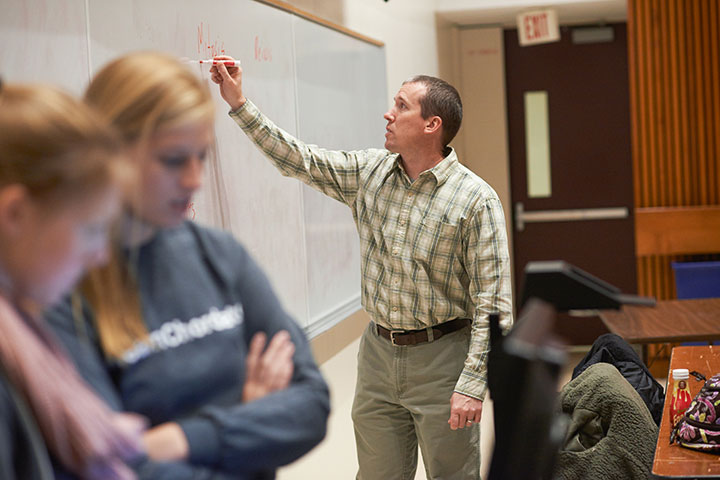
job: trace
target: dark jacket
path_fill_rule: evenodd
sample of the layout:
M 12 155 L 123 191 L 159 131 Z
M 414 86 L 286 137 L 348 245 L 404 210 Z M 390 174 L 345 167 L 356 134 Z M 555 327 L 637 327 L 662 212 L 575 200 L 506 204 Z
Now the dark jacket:
M 643 362 L 628 343 L 616 334 L 608 333 L 597 338 L 588 354 L 584 357 L 574 369 L 572 377 L 574 379 L 590 366 L 600 362 L 613 364 L 625 378 L 636 390 L 646 405 L 651 414 L 654 421 L 659 426 L 661 420 L 665 396 L 663 387 L 657 382 Z

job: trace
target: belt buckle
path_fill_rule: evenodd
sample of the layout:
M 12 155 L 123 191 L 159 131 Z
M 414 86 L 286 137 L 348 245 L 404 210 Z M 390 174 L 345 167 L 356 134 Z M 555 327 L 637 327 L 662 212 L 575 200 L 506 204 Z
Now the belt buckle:
M 397 346 L 403 346 L 396 343 L 395 338 L 395 334 L 401 334 L 405 333 L 404 331 L 400 330 L 391 330 L 390 333 L 390 340 L 392 345 Z

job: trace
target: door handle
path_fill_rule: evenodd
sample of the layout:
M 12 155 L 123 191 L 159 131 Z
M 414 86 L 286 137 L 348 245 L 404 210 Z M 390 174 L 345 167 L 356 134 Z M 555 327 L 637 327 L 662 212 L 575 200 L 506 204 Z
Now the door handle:
M 524 231 L 526 223 L 572 221 L 596 220 L 617 219 L 627 218 L 630 210 L 626 207 L 595 208 L 583 209 L 549 210 L 525 211 L 522 202 L 516 202 L 515 207 L 515 225 L 517 231 Z

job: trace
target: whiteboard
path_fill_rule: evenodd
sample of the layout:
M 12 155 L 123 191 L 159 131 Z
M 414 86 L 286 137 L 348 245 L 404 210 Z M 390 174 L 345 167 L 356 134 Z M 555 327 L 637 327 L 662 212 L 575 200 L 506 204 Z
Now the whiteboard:
M 52 82 L 66 90 L 77 95 L 81 94 L 87 82 L 88 70 L 85 0 L 2 0 L 0 12 L 0 77 L 7 82 L 44 83 Z
M 334 149 L 352 150 L 375 147 L 383 148 L 385 125 L 382 117 L 387 108 L 385 96 L 378 94 L 385 91 L 386 81 L 384 51 L 376 47 L 330 29 L 322 28 L 303 18 L 295 17 L 295 51 L 297 64 L 298 136 L 306 142 Z M 309 314 L 313 321 L 311 334 L 323 330 L 337 318 L 345 316 L 360 308 L 360 252 L 358 236 L 349 207 L 303 185 L 303 196 L 308 266 Z M 346 302 L 354 297 L 354 303 Z
M 121 1 L 111 0 L 2 0 L 9 5 L 0 17 L 0 76 L 9 81 L 52 81 L 78 94 L 84 90 L 91 75 L 117 55 L 136 50 L 157 50 L 194 60 L 225 52 L 242 60 L 245 94 L 280 127 L 308 142 L 332 148 L 352 149 L 382 146 L 386 92 L 384 49 L 253 0 L 219 0 L 201 3 L 188 0 Z M 211 84 L 217 106 L 215 142 L 209 161 L 204 186 L 193 201 L 190 214 L 196 222 L 228 230 L 245 245 L 266 272 L 285 307 L 311 335 L 318 334 L 360 308 L 360 255 L 355 227 L 347 207 L 304 186 L 296 180 L 282 177 L 227 115 L 228 107 Z M 198 74 L 209 82 L 208 66 L 193 65 Z

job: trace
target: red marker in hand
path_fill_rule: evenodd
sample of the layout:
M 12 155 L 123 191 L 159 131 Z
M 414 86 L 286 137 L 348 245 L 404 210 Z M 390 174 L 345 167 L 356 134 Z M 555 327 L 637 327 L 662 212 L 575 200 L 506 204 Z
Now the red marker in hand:
M 232 60 L 221 60 L 210 59 L 206 60 L 187 60 L 187 63 L 207 64 L 214 65 L 224 64 L 227 67 L 240 67 L 241 63 L 240 60 L 230 61 Z

